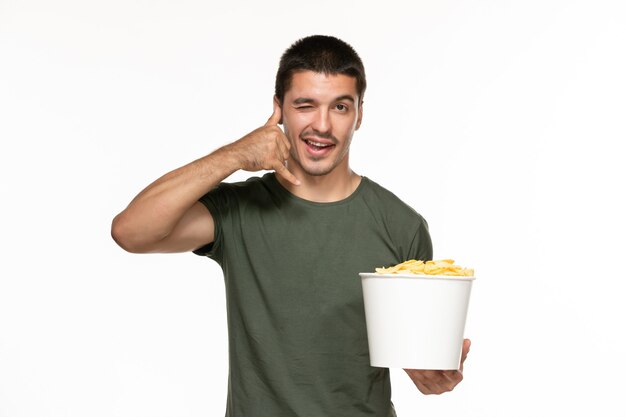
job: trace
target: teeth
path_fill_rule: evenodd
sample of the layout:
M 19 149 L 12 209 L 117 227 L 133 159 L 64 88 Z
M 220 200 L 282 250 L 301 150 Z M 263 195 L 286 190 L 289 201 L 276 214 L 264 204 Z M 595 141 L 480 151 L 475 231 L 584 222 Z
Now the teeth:
M 308 143 L 318 147 L 325 147 L 330 146 L 330 144 L 326 144 L 315 142 L 308 140 L 307 141 Z

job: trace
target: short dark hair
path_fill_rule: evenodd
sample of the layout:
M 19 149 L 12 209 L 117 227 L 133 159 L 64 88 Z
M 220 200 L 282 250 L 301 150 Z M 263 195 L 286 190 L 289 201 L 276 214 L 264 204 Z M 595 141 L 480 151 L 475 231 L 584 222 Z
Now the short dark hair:
M 347 43 L 333 36 L 313 35 L 296 40 L 282 55 L 276 76 L 275 89 L 275 94 L 279 101 L 283 103 L 285 93 L 289 90 L 294 72 L 309 70 L 319 73 L 336 75 L 341 74 L 354 77 L 356 80 L 359 103 L 362 103 L 363 97 L 366 87 L 366 80 L 364 66 L 356 51 Z

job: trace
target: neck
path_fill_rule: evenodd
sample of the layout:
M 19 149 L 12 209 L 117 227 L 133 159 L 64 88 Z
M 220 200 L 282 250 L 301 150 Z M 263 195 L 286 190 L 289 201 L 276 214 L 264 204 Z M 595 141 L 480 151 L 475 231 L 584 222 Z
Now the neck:
M 291 159 L 288 162 L 287 168 L 299 179 L 301 184 L 297 186 L 292 184 L 277 174 L 276 177 L 280 184 L 290 192 L 300 198 L 315 202 L 333 202 L 343 200 L 352 194 L 356 189 L 360 183 L 361 177 L 352 171 L 347 162 L 348 158 L 346 156 L 344 163 L 340 164 L 327 174 L 323 175 L 311 175 L 306 173 L 299 164 Z

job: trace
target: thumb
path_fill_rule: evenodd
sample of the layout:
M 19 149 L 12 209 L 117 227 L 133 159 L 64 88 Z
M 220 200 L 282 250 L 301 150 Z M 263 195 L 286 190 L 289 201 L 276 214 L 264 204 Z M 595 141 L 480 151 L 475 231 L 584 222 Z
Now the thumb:
M 273 103 L 274 107 L 273 112 L 269 119 L 267 120 L 266 125 L 267 126 L 277 125 L 281 123 L 282 115 L 282 111 L 280 105 L 274 99 Z
M 470 350 L 471 343 L 471 339 L 464 339 L 463 344 L 462 351 L 462 355 L 460 363 L 460 369 L 458 370 L 462 371 L 463 369 L 463 365 L 465 361 Z

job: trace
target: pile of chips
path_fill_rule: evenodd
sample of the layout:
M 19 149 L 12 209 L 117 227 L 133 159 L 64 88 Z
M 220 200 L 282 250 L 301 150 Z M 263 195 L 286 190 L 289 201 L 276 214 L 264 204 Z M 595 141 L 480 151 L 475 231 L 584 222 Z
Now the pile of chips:
M 424 262 L 420 260 L 409 260 L 391 267 L 385 268 L 375 268 L 376 272 L 380 274 L 407 274 L 430 275 L 459 276 L 474 276 L 474 270 L 470 268 L 465 268 L 454 264 L 454 260 L 448 259 L 442 260 L 433 260 Z

